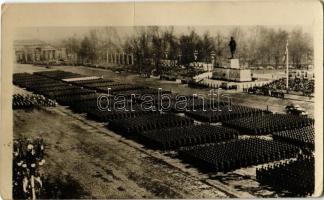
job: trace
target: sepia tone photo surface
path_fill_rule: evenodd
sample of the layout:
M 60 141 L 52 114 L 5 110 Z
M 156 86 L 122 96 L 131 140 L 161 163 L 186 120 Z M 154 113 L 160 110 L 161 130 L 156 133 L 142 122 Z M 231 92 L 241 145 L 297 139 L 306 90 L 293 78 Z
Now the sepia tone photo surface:
M 3 199 L 58 199 L 181 198 L 237 198 L 316 197 L 322 194 L 323 170 L 322 166 L 323 144 L 323 51 L 322 4 L 317 1 L 242 1 L 216 1 L 212 2 L 147 2 L 51 4 L 6 4 L 2 6 L 1 131 L 0 189 Z

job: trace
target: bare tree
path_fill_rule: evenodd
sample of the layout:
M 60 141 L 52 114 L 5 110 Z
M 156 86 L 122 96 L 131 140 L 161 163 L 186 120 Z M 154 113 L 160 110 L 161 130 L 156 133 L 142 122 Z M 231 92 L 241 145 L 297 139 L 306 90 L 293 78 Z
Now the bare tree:
M 306 63 L 308 59 L 308 55 L 312 52 L 311 43 L 312 42 L 310 36 L 305 33 L 303 33 L 301 29 L 296 29 L 292 31 L 289 40 L 289 49 L 290 57 L 292 58 L 292 62 L 296 67 L 301 68 L 303 64 L 305 64 Z
M 205 62 L 210 62 L 211 60 L 210 56 L 211 52 L 215 50 L 215 43 L 213 39 L 210 35 L 209 32 L 205 32 L 203 35 L 202 41 L 201 56 L 202 60 Z
M 210 62 L 210 53 L 214 50 L 216 57 L 216 65 L 220 67 L 225 60 L 227 62 L 229 55 L 228 41 L 232 35 L 237 43 L 237 52 L 236 57 L 240 59 L 242 63 L 247 62 L 250 66 L 261 65 L 272 65 L 276 67 L 282 63 L 285 52 L 286 41 L 289 34 L 289 47 L 292 63 L 299 67 L 306 62 L 312 57 L 312 43 L 310 35 L 302 31 L 302 29 L 296 29 L 290 32 L 285 30 L 259 26 L 249 28 L 235 27 L 231 30 L 228 35 L 223 35 L 219 32 L 214 36 L 207 32 L 201 35 L 196 32 L 194 28 L 188 28 L 188 33 L 175 36 L 174 27 L 142 26 L 138 27 L 128 28 L 130 33 L 127 37 L 121 37 L 119 30 L 115 27 L 94 28 L 82 39 L 78 39 L 74 36 L 63 41 L 63 45 L 67 48 L 67 52 L 76 53 L 81 57 L 88 62 L 97 62 L 103 58 L 107 51 L 116 52 L 124 52 L 133 54 L 135 59 L 135 64 L 142 70 L 149 70 L 153 67 L 159 72 L 161 72 L 161 60 L 167 58 L 171 60 L 175 60 L 181 56 L 181 64 L 187 65 L 197 59 L 196 61 Z M 194 55 L 194 51 L 197 56 L 195 59 Z

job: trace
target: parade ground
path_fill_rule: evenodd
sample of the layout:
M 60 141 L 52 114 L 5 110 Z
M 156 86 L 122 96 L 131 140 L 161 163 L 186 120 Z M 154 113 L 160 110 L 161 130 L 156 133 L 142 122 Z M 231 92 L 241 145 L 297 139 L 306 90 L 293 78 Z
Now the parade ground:
M 122 72 L 118 74 L 112 71 L 96 68 L 92 68 L 81 66 L 54 66 L 49 69 L 42 67 L 32 65 L 24 64 L 16 64 L 16 66 L 13 73 L 19 73 L 23 72 L 32 73 L 38 71 L 55 70 L 59 70 L 72 72 L 90 76 L 102 76 L 106 78 L 110 79 L 114 81 L 127 83 L 134 84 L 149 85 L 150 87 L 161 88 L 166 91 L 172 91 L 173 93 L 177 93 L 185 95 L 199 94 L 204 95 L 206 98 L 211 90 L 207 88 L 201 89 L 202 88 L 197 89 L 188 87 L 188 85 L 184 84 L 177 83 L 173 81 L 169 81 L 161 80 L 154 78 L 145 78 L 141 77 L 137 74 L 130 73 L 126 72 Z M 233 101 L 233 103 L 241 104 L 247 106 L 252 106 L 256 108 L 265 109 L 268 107 L 272 112 L 285 113 L 285 107 L 290 104 L 294 104 L 299 105 L 306 110 L 307 110 L 310 117 L 313 117 L 314 111 L 314 99 L 311 99 L 300 96 L 292 95 L 285 95 L 289 97 L 284 99 L 265 96 L 261 96 L 248 94 L 229 90 L 224 90 L 220 92 L 223 94 L 229 94 Z M 269 73 L 269 70 L 260 70 L 254 73 Z M 278 70 L 278 74 L 282 72 L 282 70 Z M 273 69 L 272 73 L 276 73 Z
M 57 186 L 57 190 L 61 192 L 61 197 L 72 198 L 214 198 L 237 197 L 243 198 L 256 197 L 268 197 L 283 196 L 287 194 L 277 194 L 269 188 L 260 186 L 255 177 L 256 166 L 247 168 L 243 168 L 227 173 L 220 172 L 216 173 L 203 173 L 190 165 L 181 161 L 173 151 L 158 151 L 149 149 L 134 141 L 123 137 L 108 129 L 105 124 L 88 119 L 85 114 L 74 113 L 67 107 L 59 105 L 54 107 L 35 109 L 31 111 L 21 110 L 13 110 L 14 132 L 14 138 L 33 137 L 43 137 L 45 142 L 45 179 Z M 143 78 L 138 75 L 125 72 L 117 74 L 109 70 L 77 66 L 57 66 L 48 68 L 24 64 L 16 64 L 12 73 L 44 71 L 49 70 L 59 70 L 72 72 L 90 76 L 99 76 L 121 82 L 132 84 L 146 84 L 152 87 L 159 88 L 186 95 L 199 94 L 208 95 L 209 89 L 193 89 L 184 84 L 151 78 Z M 314 116 L 314 104 L 311 99 L 307 100 L 295 98 L 280 99 L 272 97 L 252 95 L 233 91 L 221 91 L 230 95 L 234 103 L 262 109 L 268 109 L 273 112 L 284 113 L 286 106 L 292 103 L 297 104 L 308 111 L 310 117 Z M 21 88 L 14 86 L 13 93 L 23 94 L 28 92 Z

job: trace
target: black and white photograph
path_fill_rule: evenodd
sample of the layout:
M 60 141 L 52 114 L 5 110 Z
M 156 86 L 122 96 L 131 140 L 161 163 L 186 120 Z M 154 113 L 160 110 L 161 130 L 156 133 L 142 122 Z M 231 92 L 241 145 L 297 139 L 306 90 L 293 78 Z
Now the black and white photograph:
M 9 177 L 7 177 L 11 199 L 154 199 L 188 199 L 310 197 L 322 195 L 322 170 L 323 114 L 322 84 L 323 72 L 322 5 L 315 1 L 298 1 L 301 5 L 287 1 L 267 6 L 262 3 L 222 2 L 214 1 L 197 8 L 204 14 L 196 15 L 192 9 L 173 9 L 190 3 L 140 3 L 139 10 L 134 9 L 134 21 L 126 25 L 122 18 L 112 17 L 97 4 L 98 12 L 107 14 L 107 24 L 94 22 L 105 21 L 92 7 L 75 7 L 75 15 L 72 11 L 74 5 L 48 4 L 42 11 L 42 5 L 31 7 L 27 5 L 7 5 L 6 15 L 14 14 L 18 19 L 5 48 L 9 52 L 2 52 L 2 59 L 11 65 L 2 66 L 2 78 L 5 70 L 8 77 L 1 80 L 2 120 L 10 121 L 4 147 L 9 149 Z M 128 5 L 132 8 L 133 2 L 118 3 L 103 3 L 104 7 L 111 10 L 121 16 Z M 214 24 L 190 22 L 195 18 L 211 20 L 214 16 Z M 58 14 L 56 23 L 45 10 Z M 10 24 L 14 19 L 4 16 L 4 23 Z M 9 31 L 2 35 L 5 41 L 9 36 Z M 305 9 L 305 13 L 296 16 L 300 9 Z M 3 82 L 8 80 L 8 88 L 4 89 Z M 250 11 L 248 17 L 240 11 Z M 11 114 L 4 114 L 5 106 Z M 318 5 L 322 12 L 315 12 Z M 320 14 L 321 19 L 312 19 Z M 164 23 L 151 23 L 155 20 Z M 38 18 L 43 12 L 44 18 Z

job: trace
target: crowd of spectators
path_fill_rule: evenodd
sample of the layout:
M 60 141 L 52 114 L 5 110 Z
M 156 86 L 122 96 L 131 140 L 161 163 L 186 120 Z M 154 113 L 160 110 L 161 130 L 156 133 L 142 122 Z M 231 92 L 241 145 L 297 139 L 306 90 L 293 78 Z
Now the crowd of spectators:
M 254 94 L 270 96 L 279 97 L 283 98 L 284 94 L 287 90 L 286 84 L 286 78 L 281 78 L 265 85 L 261 86 L 252 87 L 247 89 L 246 92 Z M 288 92 L 292 92 L 305 96 L 309 96 L 313 95 L 314 91 L 314 80 L 297 78 L 290 78 L 288 82 L 289 88 L 288 87 Z

